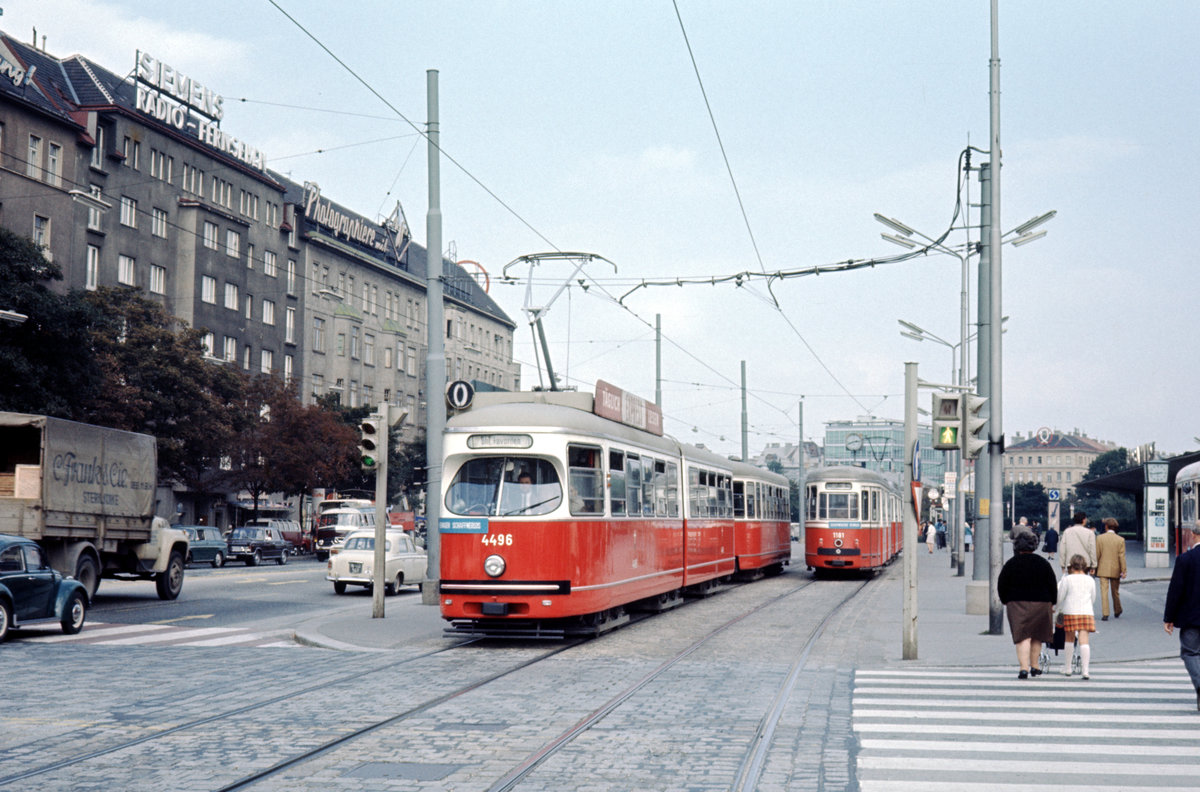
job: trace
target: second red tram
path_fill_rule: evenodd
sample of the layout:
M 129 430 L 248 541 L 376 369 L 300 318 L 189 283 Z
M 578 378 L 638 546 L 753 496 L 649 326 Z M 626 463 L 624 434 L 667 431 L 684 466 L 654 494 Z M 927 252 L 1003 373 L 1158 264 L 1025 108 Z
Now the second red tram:
M 444 439 L 442 516 L 439 523 L 441 615 L 460 633 L 550 636 L 575 632 L 593 632 L 623 621 L 629 608 L 665 608 L 685 593 L 702 591 L 738 573 L 779 572 L 790 559 L 788 481 L 783 477 L 682 443 L 661 434 L 661 417 L 655 406 L 600 382 L 595 395 L 579 392 L 477 393 L 472 407 L 449 418 Z
M 816 571 L 876 569 L 890 564 L 901 551 L 902 523 L 902 501 L 895 484 L 880 473 L 857 467 L 826 467 L 808 473 L 806 482 L 805 551 L 806 566 Z

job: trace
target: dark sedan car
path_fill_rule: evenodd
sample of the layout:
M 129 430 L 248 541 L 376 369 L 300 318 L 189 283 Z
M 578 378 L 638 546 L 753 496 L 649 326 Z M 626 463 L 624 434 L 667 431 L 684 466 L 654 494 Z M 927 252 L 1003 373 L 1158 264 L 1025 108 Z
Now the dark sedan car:
M 242 561 L 248 566 L 256 566 L 266 560 L 275 560 L 280 566 L 287 563 L 291 550 L 291 543 L 285 539 L 277 528 L 248 526 L 234 529 L 229 537 L 227 555 L 229 561 Z
M 210 563 L 214 568 L 223 566 L 228 551 L 226 539 L 218 528 L 211 526 L 180 526 L 173 526 L 188 533 L 189 542 L 187 563 Z
M 38 624 L 57 621 L 65 634 L 76 634 L 81 630 L 85 620 L 88 603 L 86 589 L 80 582 L 64 576 L 51 568 L 41 547 L 31 540 L 15 536 L 0 534 L 0 642 L 4 641 L 10 630 Z

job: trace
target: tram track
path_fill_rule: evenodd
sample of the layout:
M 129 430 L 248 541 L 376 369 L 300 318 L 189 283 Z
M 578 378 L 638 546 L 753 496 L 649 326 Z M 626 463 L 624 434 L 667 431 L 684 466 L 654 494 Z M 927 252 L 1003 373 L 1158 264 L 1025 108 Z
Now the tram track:
M 473 673 L 469 663 L 462 664 L 471 678 L 457 680 L 431 696 L 429 691 L 404 707 L 357 721 L 345 713 L 313 725 L 314 745 L 285 756 L 262 757 L 270 763 L 221 786 L 211 787 L 226 792 L 296 778 L 296 772 L 312 774 L 305 766 L 315 762 L 317 769 L 346 759 L 343 749 L 350 749 L 350 756 L 371 751 L 370 735 L 386 744 L 403 724 L 407 735 L 413 727 L 405 722 L 454 719 L 454 712 L 476 708 L 469 694 L 487 691 L 506 677 L 514 679 L 513 686 L 524 688 L 531 677 L 516 674 L 533 671 L 536 679 L 539 665 L 584 645 L 604 647 L 608 637 L 595 641 L 573 640 L 545 647 L 545 651 L 513 660 L 500 654 L 501 647 L 488 648 L 488 673 Z M 471 640 L 391 662 L 375 664 L 272 697 L 171 726 L 15 774 L 0 777 L 0 787 L 10 787 L 23 781 L 54 779 L 54 773 L 71 772 L 105 757 L 111 762 L 116 754 L 127 750 L 171 751 L 171 746 L 205 733 L 205 727 L 237 722 L 245 715 L 255 716 L 248 723 L 269 721 L 257 714 L 279 706 L 274 719 L 301 717 L 299 708 L 288 708 L 288 703 L 334 690 L 338 686 L 362 681 L 364 676 L 398 671 L 423 679 L 437 668 L 420 662 L 461 650 L 480 641 Z M 540 748 L 518 760 L 488 788 L 489 792 L 518 789 L 548 761 L 610 717 L 655 682 L 663 683 L 670 671 L 739 625 L 752 631 L 754 616 L 767 613 L 815 584 L 810 578 L 762 601 L 748 594 L 755 601 L 683 645 L 674 647 L 653 666 L 562 729 L 543 737 Z M 776 690 L 745 750 L 730 789 L 741 791 L 755 789 L 781 713 L 811 652 L 830 620 L 868 584 L 865 580 L 844 596 L 804 636 L 804 646 Z M 637 637 L 637 647 L 658 647 L 652 633 Z M 603 649 L 577 659 L 586 664 L 607 652 Z M 508 688 L 501 687 L 492 694 L 506 696 Z M 495 660 L 507 660 L 501 668 L 494 668 Z M 597 684 L 591 695 L 605 687 Z M 455 704 L 457 709 L 439 710 Z M 368 747 L 354 748 L 361 741 Z

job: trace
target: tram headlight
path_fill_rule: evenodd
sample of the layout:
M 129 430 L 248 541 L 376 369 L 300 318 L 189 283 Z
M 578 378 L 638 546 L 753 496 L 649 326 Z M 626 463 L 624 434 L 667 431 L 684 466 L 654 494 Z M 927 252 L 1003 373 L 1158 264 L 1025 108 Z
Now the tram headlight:
M 484 570 L 487 575 L 491 577 L 499 577 L 505 571 L 506 563 L 504 559 L 498 555 L 489 555 L 484 562 Z

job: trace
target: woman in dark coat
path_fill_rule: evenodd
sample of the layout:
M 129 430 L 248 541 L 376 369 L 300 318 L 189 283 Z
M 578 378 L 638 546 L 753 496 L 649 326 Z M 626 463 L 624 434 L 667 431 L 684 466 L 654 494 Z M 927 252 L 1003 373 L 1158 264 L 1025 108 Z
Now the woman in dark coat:
M 997 584 L 999 599 L 1005 605 L 1020 668 L 1018 679 L 1041 676 L 1042 671 L 1036 664 L 1041 652 L 1042 644 L 1053 640 L 1053 607 L 1057 600 L 1057 580 L 1052 565 L 1044 558 L 1034 553 L 1038 543 L 1037 537 L 1032 532 L 1020 532 L 1013 539 L 1015 554 L 1001 569 Z
M 1044 549 L 1050 559 L 1054 558 L 1057 551 L 1059 536 L 1058 532 L 1051 527 L 1048 527 L 1045 534 Z

